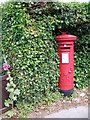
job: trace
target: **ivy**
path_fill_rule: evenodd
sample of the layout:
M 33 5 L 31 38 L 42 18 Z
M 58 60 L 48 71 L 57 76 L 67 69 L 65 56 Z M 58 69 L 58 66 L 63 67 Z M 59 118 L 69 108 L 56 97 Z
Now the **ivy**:
M 4 11 L 2 15 L 2 32 L 3 40 L 2 38 L 3 51 L 5 54 L 7 58 L 8 62 L 11 66 L 11 73 L 15 75 L 13 79 L 14 83 L 18 84 L 17 88 L 20 90 L 20 95 L 18 96 L 18 100 L 21 101 L 27 102 L 31 102 L 35 103 L 41 100 L 42 98 L 47 96 L 47 92 L 54 91 L 57 85 L 58 79 L 58 68 L 57 66 L 59 62 L 58 63 L 58 59 L 56 43 L 53 38 L 51 30 L 53 28 L 49 27 L 56 21 L 51 17 L 43 16 L 39 19 L 38 20 L 30 17 L 26 15 L 24 7 L 23 10 L 21 4 L 22 3 L 12 3 L 10 2 L 3 6 L 2 10 Z M 10 24 L 8 23 L 7 25 L 7 23 L 10 19 Z M 43 21 L 44 18 L 44 23 Z

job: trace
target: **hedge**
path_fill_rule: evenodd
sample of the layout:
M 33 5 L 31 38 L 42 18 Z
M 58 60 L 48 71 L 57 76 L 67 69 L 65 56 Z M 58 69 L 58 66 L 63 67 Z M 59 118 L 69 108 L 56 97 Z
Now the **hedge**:
M 57 88 L 59 72 L 58 67 L 59 61 L 57 51 L 57 45 L 54 39 L 54 36 L 59 34 L 57 29 L 60 29 L 66 31 L 71 34 L 77 35 L 78 39 L 75 42 L 75 86 L 79 88 L 87 87 L 88 83 L 89 74 L 88 67 L 89 69 L 88 49 L 90 34 L 89 36 L 90 26 L 89 21 L 90 19 L 88 7 L 90 5 L 87 3 L 68 3 L 70 4 L 62 3 L 56 3 L 58 2 L 52 3 L 31 3 L 9 2 L 4 5 L 0 6 L 2 7 L 2 39 L 3 53 L 5 54 L 9 64 L 11 65 L 11 72 L 15 75 L 14 78 L 14 83 L 16 83 L 18 88 L 20 89 L 20 95 L 18 99 L 18 101 L 36 103 L 45 98 L 52 91 L 54 92 Z
M 44 21 L 37 21 L 34 19 L 27 20 L 30 19 L 26 16 L 25 11 L 19 3 L 8 3 L 1 9 L 3 10 L 2 15 L 2 24 L 3 22 L 2 31 L 3 31 L 2 35 L 3 37 L 2 42 L 3 46 L 3 50 L 6 56 L 8 61 L 10 64 L 12 68 L 12 74 L 15 74 L 14 81 L 17 85 L 17 86 L 20 90 L 20 95 L 18 99 L 25 102 L 33 102 L 35 103 L 41 100 L 41 98 L 45 97 L 50 91 L 56 89 L 56 84 L 58 80 L 58 67 L 57 69 L 58 61 L 58 57 L 56 49 L 56 44 L 53 38 L 52 33 L 53 32 L 48 32 L 47 28 L 51 28 L 50 24 L 51 24 L 52 19 L 53 18 L 44 16 Z M 47 21 L 47 25 L 46 23 Z

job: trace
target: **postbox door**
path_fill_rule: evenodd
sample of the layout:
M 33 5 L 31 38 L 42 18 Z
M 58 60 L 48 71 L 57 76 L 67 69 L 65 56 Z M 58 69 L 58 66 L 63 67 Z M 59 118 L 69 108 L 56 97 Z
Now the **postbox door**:
M 72 88 L 73 86 L 73 67 L 71 63 L 72 63 L 71 60 L 71 53 L 70 55 L 71 51 L 70 47 L 65 47 L 67 48 L 63 47 L 59 49 L 61 50 L 58 52 L 60 52 L 59 56 L 60 54 L 60 67 L 59 65 L 60 69 L 60 75 L 59 84 L 59 88 L 64 90 L 65 88 L 65 90 L 68 89 Z

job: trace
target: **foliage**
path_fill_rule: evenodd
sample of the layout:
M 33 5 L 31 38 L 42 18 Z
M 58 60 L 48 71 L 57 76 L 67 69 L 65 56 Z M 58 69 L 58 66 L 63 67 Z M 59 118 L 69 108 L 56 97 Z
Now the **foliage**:
M 48 17 L 44 16 L 39 20 L 32 19 L 27 16 L 26 17 L 25 11 L 22 7 L 20 3 L 7 3 L 4 7 L 3 5 L 2 22 L 2 27 L 3 31 L 2 35 L 3 37 L 2 41 L 3 45 L 3 50 L 8 59 L 8 63 L 10 63 L 12 70 L 12 74 L 15 74 L 14 80 L 13 80 L 15 84 L 18 84 L 18 89 L 20 89 L 20 94 L 18 98 L 19 101 L 28 102 L 33 102 L 33 104 L 35 104 L 42 99 L 42 98 L 47 96 L 47 92 L 54 90 L 57 84 L 58 78 L 58 67 L 57 69 L 58 61 L 58 57 L 56 49 L 56 44 L 54 40 L 53 39 L 52 32 L 50 32 L 52 22 L 54 22 L 55 21 L 51 18 L 53 17 Z M 41 20 L 45 19 L 44 20 L 44 21 Z M 8 21 L 8 25 L 7 23 Z
M 17 105 L 18 112 L 19 110 L 18 117 L 19 118 L 26 118 L 28 113 L 29 113 L 34 110 L 38 110 L 41 106 L 48 106 L 48 107 L 52 105 L 53 102 L 56 102 L 61 99 L 62 96 L 61 95 L 58 91 L 54 91 L 56 92 L 52 92 L 48 93 L 46 98 L 43 97 L 40 101 L 41 102 L 37 103 L 33 106 L 33 104 L 25 103 L 17 102 L 16 106 Z
M 58 29 L 65 30 L 63 31 L 68 31 L 69 33 L 74 34 L 81 37 L 83 34 L 87 34 L 90 28 L 89 22 L 90 18 L 89 13 L 90 13 L 89 8 L 90 10 L 89 5 L 90 3 L 76 3 L 78 2 L 66 3 L 55 2 L 53 3 L 48 3 L 45 5 L 47 6 L 41 9 L 39 9 L 41 8 L 37 9 L 37 4 L 36 6 L 36 10 L 35 7 L 35 5 L 32 5 L 32 7 L 30 10 L 28 10 L 29 8 L 28 6 L 26 7 L 29 14 L 35 17 L 36 20 L 37 16 L 39 16 L 39 17 L 44 14 L 44 15 L 49 16 L 51 16 L 57 19 L 57 21 L 54 25 L 58 27 Z M 31 10 L 32 9 L 34 9 L 34 10 Z M 32 11 L 33 11 L 33 15 L 32 12 Z
M 90 76 L 89 78 L 89 69 L 90 65 L 89 56 L 89 48 L 90 40 L 89 42 L 90 38 L 90 35 L 89 34 L 87 35 L 81 35 L 83 36 L 77 39 L 77 45 L 75 42 L 75 64 L 74 62 L 75 68 L 75 75 L 74 73 L 75 79 L 75 83 L 76 87 L 80 88 L 84 88 L 84 87 L 88 86 Z
M 16 114 L 15 111 L 15 109 L 14 111 L 13 109 L 8 111 L 4 114 L 7 116 L 11 118 L 12 116 Z
M 88 7 L 90 5 L 87 3 L 68 3 L 70 4 L 62 3 L 46 3 L 44 7 L 37 7 L 38 2 L 31 5 L 31 3 L 10 2 L 8 2 L 8 3 L 2 6 L 2 41 L 3 51 L 5 54 L 8 60 L 8 62 L 11 66 L 11 70 L 12 74 L 15 74 L 13 81 L 16 84 L 18 84 L 18 89 L 20 89 L 20 94 L 18 98 L 18 102 L 19 101 L 27 102 L 35 104 L 38 103 L 41 99 L 45 98 L 49 92 L 54 91 L 55 91 L 58 83 L 58 64 L 59 64 L 57 52 L 57 45 L 54 39 L 54 36 L 59 34 L 57 29 L 65 30 L 63 31 L 68 31 L 68 33 L 77 35 L 78 39 L 75 42 L 75 79 L 76 85 L 78 88 L 82 88 L 88 85 L 88 68 L 89 64 L 88 55 L 89 36 L 90 26 L 89 21 L 90 19 Z
M 24 104 L 20 102 L 19 102 L 16 104 L 17 106 L 16 112 L 18 108 L 18 116 L 17 114 L 18 118 L 26 118 L 28 113 L 30 113 L 32 110 L 33 105 L 28 103 L 24 103 Z
M 13 77 L 11 77 L 11 74 L 9 70 L 10 66 L 11 65 L 7 64 L 6 58 L 4 56 L 4 62 L 6 63 L 3 64 L 3 68 L 6 72 L 7 71 L 8 78 L 7 76 L 7 78 L 8 82 L 6 86 L 6 89 L 9 94 L 9 98 L 6 100 L 5 101 L 5 106 L 9 107 L 11 104 L 12 110 L 14 106 L 14 103 L 17 99 L 18 95 L 19 97 L 20 91 L 18 88 L 15 87 L 17 87 L 16 84 L 13 83 Z

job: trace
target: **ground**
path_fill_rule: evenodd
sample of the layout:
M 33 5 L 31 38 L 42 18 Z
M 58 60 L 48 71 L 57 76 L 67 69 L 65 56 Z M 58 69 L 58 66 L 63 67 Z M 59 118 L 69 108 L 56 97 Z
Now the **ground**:
M 32 112 L 30 112 L 27 116 L 27 118 L 44 118 L 44 117 L 53 113 L 55 113 L 59 111 L 63 111 L 62 110 L 71 108 L 81 106 L 87 106 L 88 104 L 88 88 L 86 88 L 82 90 L 75 89 L 74 91 L 74 95 L 71 99 L 71 97 L 63 97 L 59 100 L 55 102 L 48 106 L 46 105 L 42 105 L 42 104 L 39 106 L 35 108 L 33 108 Z M 9 118 L 7 116 L 4 115 L 1 117 L 5 118 Z M 14 116 L 11 118 L 18 118 L 18 115 Z
M 46 105 L 44 106 L 45 105 L 38 107 L 40 108 L 33 108 L 33 110 L 29 115 L 28 113 L 27 118 L 42 118 L 52 113 L 54 113 L 64 109 L 66 109 L 79 106 L 84 106 L 88 105 L 88 88 L 86 88 L 82 90 L 78 90 L 77 88 L 76 92 L 75 90 L 76 96 L 71 99 L 65 98 L 65 97 L 56 102 L 55 102 L 50 106 L 47 107 Z

